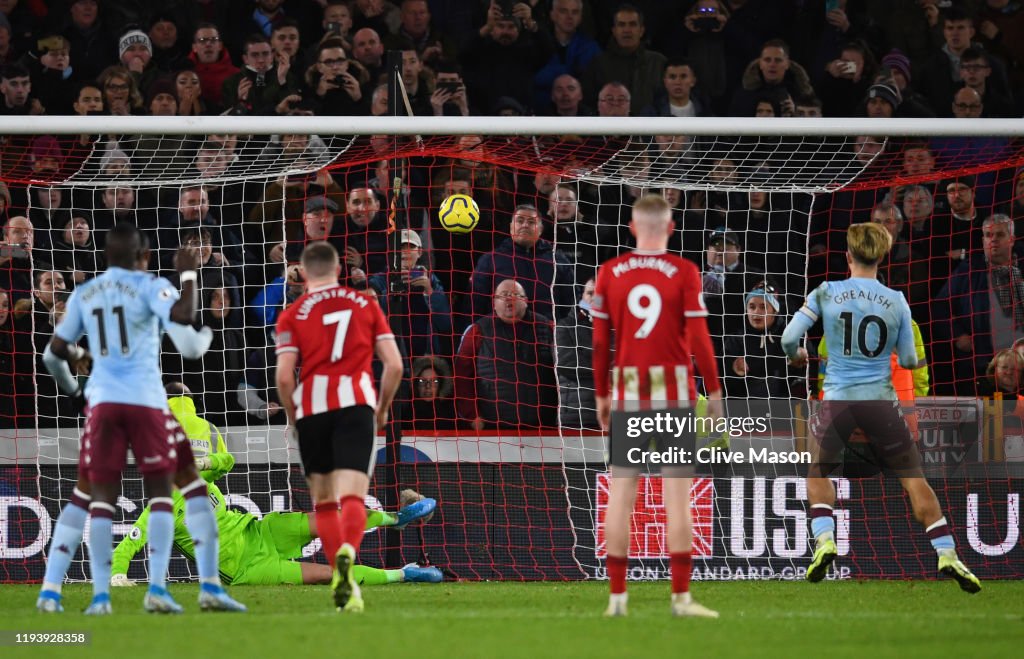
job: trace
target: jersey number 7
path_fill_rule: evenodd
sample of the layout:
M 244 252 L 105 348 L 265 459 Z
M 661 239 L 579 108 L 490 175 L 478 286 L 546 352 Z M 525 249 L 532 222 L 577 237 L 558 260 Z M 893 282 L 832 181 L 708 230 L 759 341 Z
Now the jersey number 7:
M 331 354 L 331 362 L 339 361 L 342 357 L 344 344 L 352 314 L 352 310 L 343 310 L 323 315 L 323 321 L 324 326 L 336 325 L 335 334 Z

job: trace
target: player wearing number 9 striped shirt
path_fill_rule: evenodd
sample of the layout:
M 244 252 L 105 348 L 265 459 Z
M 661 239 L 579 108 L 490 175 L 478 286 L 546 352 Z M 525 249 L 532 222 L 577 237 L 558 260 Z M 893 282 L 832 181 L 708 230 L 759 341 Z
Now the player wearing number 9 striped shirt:
M 338 611 L 360 612 L 364 609 L 361 594 L 352 572 L 366 522 L 365 500 L 373 467 L 376 426 L 383 426 L 402 374 L 401 357 L 393 335 L 375 298 L 337 284 L 341 266 L 336 249 L 323 241 L 307 244 L 301 259 L 308 291 L 280 314 L 277 324 L 277 358 L 276 377 L 279 397 L 298 438 L 299 449 L 314 505 L 316 522 L 327 559 L 335 565 L 332 588 Z M 374 387 L 371 365 L 375 353 L 384 366 L 379 398 Z M 301 366 L 301 380 L 296 382 L 296 368 Z
M 613 403 L 617 409 L 668 407 L 668 400 L 695 406 L 697 396 L 692 368 L 695 359 L 709 400 L 709 417 L 722 417 L 721 388 L 702 297 L 700 273 L 694 263 L 665 251 L 674 226 L 669 205 L 663 197 L 648 195 L 634 203 L 630 230 L 636 239 L 636 250 L 605 262 L 599 269 L 592 304 L 593 326 L 593 363 L 598 417 L 604 429 L 609 430 Z M 637 469 L 612 461 L 605 529 L 610 595 L 606 616 L 627 615 L 626 575 L 628 562 L 630 516 L 637 496 Z M 688 581 L 692 568 L 692 524 L 690 508 L 691 478 L 665 478 L 663 484 L 672 580 L 671 612 L 678 616 L 718 617 L 717 613 L 691 600 Z M 615 364 L 610 368 L 612 329 L 615 333 Z
M 927 535 L 938 555 L 938 572 L 953 577 L 965 592 L 977 593 L 981 583 L 958 558 L 953 537 L 936 496 L 923 475 L 919 455 L 892 384 L 891 355 L 895 346 L 899 365 L 910 370 L 918 365 L 910 309 L 903 295 L 877 281 L 877 265 L 891 250 L 892 237 L 879 223 L 852 224 L 847 237 L 850 279 L 826 282 L 813 291 L 785 329 L 781 345 L 795 367 L 806 365 L 807 351 L 798 345 L 803 336 L 821 318 L 827 345 L 840 347 L 831 351 L 824 387 L 824 401 L 809 422 L 811 433 L 816 438 L 815 459 L 808 470 L 807 487 L 815 546 L 814 555 L 805 577 L 814 583 L 823 580 L 838 553 L 834 538 L 835 523 L 832 510 L 837 495 L 829 476 L 838 465 L 840 454 L 856 428 L 864 432 L 882 465 L 894 470 L 909 497 L 916 518 L 925 526 Z

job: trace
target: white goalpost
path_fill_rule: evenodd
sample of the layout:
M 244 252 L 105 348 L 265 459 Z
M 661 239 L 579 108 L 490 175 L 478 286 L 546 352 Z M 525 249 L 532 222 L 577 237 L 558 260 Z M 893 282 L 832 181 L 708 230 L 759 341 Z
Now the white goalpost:
M 445 330 L 430 316 L 425 342 L 410 312 L 406 412 L 397 481 L 439 500 L 439 515 L 420 532 L 403 536 L 405 560 L 425 555 L 466 579 L 603 578 L 603 541 L 599 529 L 607 499 L 603 438 L 594 426 L 586 308 L 577 304 L 598 262 L 630 248 L 628 210 L 640 193 L 663 194 L 673 206 L 676 231 L 669 248 L 697 262 L 713 297 L 715 345 L 724 377 L 739 399 L 756 399 L 783 422 L 768 433 L 734 436 L 734 447 L 804 448 L 807 397 L 813 397 L 816 372 L 779 374 L 772 370 L 773 340 L 815 281 L 842 277 L 840 233 L 884 203 L 900 207 L 907 250 L 898 285 L 921 296 L 929 355 L 935 350 L 929 391 L 919 394 L 923 452 L 962 467 L 972 478 L 950 478 L 936 486 L 980 576 L 1020 578 L 1021 548 L 1005 543 L 1018 519 L 1022 475 L 1005 466 L 1002 436 L 988 416 L 987 402 L 957 394 L 953 366 L 933 303 L 952 269 L 917 251 L 918 187 L 929 195 L 929 216 L 947 213 L 946 182 L 967 180 L 989 214 L 1013 206 L 1017 167 L 1024 162 L 1024 124 L 1021 120 L 744 118 L 354 117 L 183 117 L 0 117 L 0 177 L 16 199 L 7 216 L 30 220 L 35 235 L 28 254 L 12 253 L 0 265 L 12 310 L 15 360 L 32 385 L 11 383 L 0 436 L 0 580 L 25 581 L 39 578 L 52 523 L 75 483 L 80 419 L 58 395 L 38 355 L 59 319 L 62 296 L 102 269 L 102 235 L 118 221 L 134 222 L 151 236 L 155 272 L 167 273 L 169 253 L 188 240 L 209 251 L 201 277 L 203 322 L 216 328 L 212 352 L 193 363 L 166 353 L 165 380 L 180 379 L 196 392 L 197 411 L 221 429 L 237 464 L 223 488 L 230 504 L 258 515 L 308 506 L 295 447 L 289 446 L 273 383 L 273 321 L 303 283 L 290 268 L 306 240 L 323 237 L 356 246 L 345 276 L 386 283 L 393 244 L 352 237 L 361 228 L 354 190 L 371 191 L 370 230 L 411 229 L 423 243 L 422 267 L 439 275 L 450 307 Z M 540 387 L 558 423 L 523 430 L 496 420 L 479 433 L 467 426 L 458 399 L 432 403 L 435 419 L 417 417 L 421 358 L 431 360 L 435 388 L 454 381 L 461 332 L 479 316 L 473 275 L 478 259 L 508 239 L 509 218 L 518 204 L 534 204 L 547 223 L 544 236 L 565 259 L 546 281 L 531 273 L 550 313 L 552 345 L 530 347 L 530 373 L 510 369 L 515 385 Z M 716 467 L 693 486 L 696 569 L 701 578 L 798 578 L 809 557 L 806 493 L 799 470 L 779 466 L 755 470 Z M 905 516 L 898 483 L 839 479 L 837 579 L 856 576 L 898 578 L 926 574 L 917 531 Z M 643 478 L 633 528 L 632 579 L 664 578 L 667 564 L 660 482 Z M 439 199 L 464 190 L 478 201 L 486 218 L 470 238 L 448 237 L 435 220 Z M 128 476 L 114 533 L 127 533 L 142 504 L 141 478 Z M 773 330 L 756 334 L 747 321 L 748 293 L 758 290 L 775 312 Z M 945 410 L 971 416 L 977 429 L 954 436 L 938 420 Z M 742 277 L 731 263 L 716 269 L 708 249 L 726 252 L 738 247 Z M 914 168 L 903 155 L 908 149 L 930 149 L 931 165 Z M 369 563 L 385 562 L 384 542 L 370 538 Z M 175 558 L 173 577 L 190 578 L 194 571 L 182 558 Z M 318 234 L 307 215 L 332 214 Z M 84 579 L 81 553 L 70 578 Z

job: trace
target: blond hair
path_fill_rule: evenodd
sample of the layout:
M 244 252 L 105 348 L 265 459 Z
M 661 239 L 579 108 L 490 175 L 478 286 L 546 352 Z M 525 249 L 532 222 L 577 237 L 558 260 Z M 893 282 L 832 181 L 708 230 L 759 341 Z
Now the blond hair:
M 851 225 L 848 230 L 847 235 L 848 250 L 851 257 L 860 264 L 868 266 L 876 265 L 890 252 L 892 245 L 892 238 L 888 231 L 880 224 L 872 222 Z
M 634 214 L 642 213 L 654 215 L 663 215 L 671 213 L 671 206 L 663 196 L 654 194 L 645 194 L 636 201 L 633 206 L 633 210 Z

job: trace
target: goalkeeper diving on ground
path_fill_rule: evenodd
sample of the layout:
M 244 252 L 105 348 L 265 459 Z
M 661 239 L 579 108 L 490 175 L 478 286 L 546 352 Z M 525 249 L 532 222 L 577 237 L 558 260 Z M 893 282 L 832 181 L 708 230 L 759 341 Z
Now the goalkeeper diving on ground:
M 235 462 L 217 428 L 197 415 L 189 390 L 182 383 L 172 383 L 166 386 L 169 407 L 185 432 L 196 456 L 196 463 L 202 477 L 208 484 L 209 497 L 213 504 L 220 539 L 219 572 L 224 582 L 235 585 L 322 584 L 331 583 L 333 568 L 328 565 L 298 561 L 305 546 L 318 537 L 315 516 L 297 512 L 272 512 L 262 518 L 228 509 L 223 493 L 213 483 L 227 474 Z M 366 530 L 381 527 L 403 528 L 410 523 L 429 518 L 436 508 L 436 500 L 423 497 L 412 490 L 404 490 L 401 495 L 402 507 L 396 514 L 367 509 Z M 130 560 L 146 546 L 149 512 L 147 507 L 114 551 L 111 582 L 114 587 L 136 585 L 126 577 Z M 410 565 L 400 569 L 383 570 L 360 565 L 354 567 L 354 577 L 360 585 L 380 585 L 401 582 L 440 582 L 444 578 L 439 568 Z M 174 522 L 174 547 L 190 560 L 195 561 L 195 548 L 185 523 L 185 501 L 179 491 L 172 494 Z
M 224 582 L 233 585 L 326 584 L 331 582 L 334 567 L 323 564 L 298 561 L 305 546 L 318 537 L 315 516 L 297 512 L 271 512 L 262 518 L 228 509 L 223 493 L 211 483 L 207 486 L 214 505 L 220 540 L 219 571 Z M 403 492 L 403 506 L 396 514 L 367 509 L 366 529 L 391 526 L 400 529 L 431 514 L 437 505 L 435 499 L 423 498 L 410 489 Z M 439 568 L 410 565 L 400 569 L 379 569 L 357 564 L 353 569 L 355 579 L 359 585 L 382 585 L 401 582 L 439 582 L 444 579 Z M 131 559 L 146 546 L 149 511 L 147 507 L 114 551 L 111 586 L 132 586 L 136 584 L 126 576 Z M 194 560 L 195 550 L 184 521 L 184 500 L 176 491 L 173 495 L 174 531 L 174 547 L 187 558 Z

